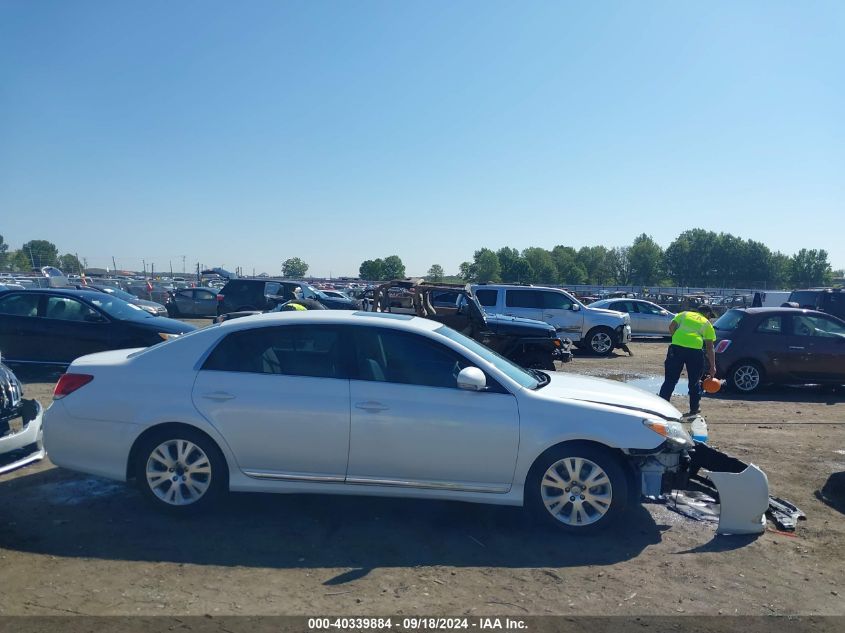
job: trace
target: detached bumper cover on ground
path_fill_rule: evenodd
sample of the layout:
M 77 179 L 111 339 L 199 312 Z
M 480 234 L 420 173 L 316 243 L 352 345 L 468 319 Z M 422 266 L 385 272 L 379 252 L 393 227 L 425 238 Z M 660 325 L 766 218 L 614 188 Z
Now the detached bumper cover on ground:
M 747 464 L 736 458 L 713 448 L 704 443 L 696 442 L 694 449 L 690 451 L 685 488 L 704 492 L 714 497 L 719 504 L 719 519 L 717 534 L 758 534 L 765 531 L 766 521 L 765 514 L 769 505 L 769 490 L 767 476 L 755 465 Z

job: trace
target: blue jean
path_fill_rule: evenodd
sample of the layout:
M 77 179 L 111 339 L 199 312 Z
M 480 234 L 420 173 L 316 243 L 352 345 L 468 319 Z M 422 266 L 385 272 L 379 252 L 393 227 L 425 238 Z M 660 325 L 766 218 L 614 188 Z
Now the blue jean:
M 660 397 L 669 401 L 674 390 L 680 378 L 682 370 L 686 367 L 687 374 L 689 382 L 688 387 L 691 412 L 699 409 L 702 392 L 701 380 L 704 372 L 705 360 L 703 349 L 694 349 L 672 344 L 669 347 L 664 365 L 665 369 L 665 377 L 659 393 Z

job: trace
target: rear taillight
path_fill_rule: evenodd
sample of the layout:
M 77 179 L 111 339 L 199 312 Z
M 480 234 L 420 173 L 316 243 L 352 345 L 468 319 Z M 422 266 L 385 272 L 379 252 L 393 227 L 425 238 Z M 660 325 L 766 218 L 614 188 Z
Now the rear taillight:
M 217 293 L 216 298 L 218 302 L 222 302 L 224 299 L 224 295 L 222 294 L 218 294 Z
M 715 353 L 722 353 L 726 351 L 731 345 L 732 341 L 728 339 L 724 339 L 719 341 L 715 348 Z
M 60 399 L 70 394 L 92 381 L 95 376 L 84 374 L 72 374 L 66 373 L 61 376 L 54 389 L 53 396 L 54 401 Z

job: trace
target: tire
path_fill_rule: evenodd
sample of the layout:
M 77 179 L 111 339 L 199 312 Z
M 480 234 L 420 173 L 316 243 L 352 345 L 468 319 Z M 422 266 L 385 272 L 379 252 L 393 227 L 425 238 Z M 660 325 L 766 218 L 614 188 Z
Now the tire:
M 547 351 L 539 351 L 529 354 L 526 366 L 529 368 L 551 371 L 555 371 L 556 369 L 551 353 Z
M 599 326 L 590 330 L 585 338 L 586 342 L 586 347 L 593 355 L 605 357 L 610 355 L 615 347 L 613 330 L 607 327 Z
M 756 392 L 763 384 L 765 375 L 763 369 L 757 362 L 749 360 L 744 360 L 738 362 L 732 366 L 728 376 L 728 382 L 732 390 L 744 394 L 750 394 Z
M 582 535 L 593 534 L 608 528 L 624 514 L 629 498 L 628 479 L 618 457 L 609 450 L 588 443 L 572 442 L 546 451 L 533 465 L 527 478 L 525 495 L 527 508 L 539 522 L 561 531 Z M 588 486 L 591 478 L 598 482 Z
M 175 514 L 190 514 L 209 508 L 219 496 L 228 489 L 228 474 L 225 459 L 216 444 L 204 434 L 189 428 L 169 428 L 145 438 L 137 451 L 135 467 L 135 477 L 143 495 L 157 508 Z

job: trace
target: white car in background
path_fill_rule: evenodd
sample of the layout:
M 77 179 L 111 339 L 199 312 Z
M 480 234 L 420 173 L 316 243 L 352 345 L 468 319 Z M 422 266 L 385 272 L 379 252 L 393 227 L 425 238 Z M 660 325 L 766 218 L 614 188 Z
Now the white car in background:
M 632 336 L 654 336 L 669 337 L 669 324 L 676 315 L 662 307 L 647 300 L 624 298 L 601 299 L 588 305 L 589 307 L 616 311 L 628 314 L 630 318 Z
M 716 462 L 710 453 L 687 460 L 694 445 L 673 406 L 652 394 L 612 381 L 522 369 L 475 341 L 434 321 L 398 314 L 332 311 L 266 313 L 211 326 L 148 349 L 104 352 L 76 359 L 58 383 L 44 422 L 45 443 L 52 461 L 59 466 L 117 480 L 135 479 L 146 497 L 159 507 L 182 513 L 204 507 L 225 491 L 395 496 L 525 506 L 549 524 L 580 534 L 605 527 L 623 515 L 631 493 L 653 496 Z M 769 497 L 763 473 L 742 463 L 743 476 L 757 482 L 756 496 L 737 503 L 723 493 L 722 512 L 742 514 L 740 530 L 757 531 Z

